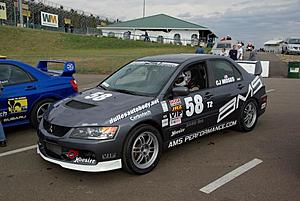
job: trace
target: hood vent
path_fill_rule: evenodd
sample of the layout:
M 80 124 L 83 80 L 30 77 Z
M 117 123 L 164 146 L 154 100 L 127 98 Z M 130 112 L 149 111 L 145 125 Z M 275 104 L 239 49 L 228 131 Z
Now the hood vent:
M 70 100 L 72 101 L 67 102 L 65 105 L 71 108 L 78 109 L 87 109 L 97 106 L 95 105 L 90 104 L 82 102 L 81 102 L 74 100 Z

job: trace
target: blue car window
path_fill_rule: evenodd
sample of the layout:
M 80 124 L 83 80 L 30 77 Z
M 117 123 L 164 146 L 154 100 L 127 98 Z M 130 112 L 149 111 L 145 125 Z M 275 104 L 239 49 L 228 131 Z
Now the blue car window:
M 7 85 L 11 85 L 23 83 L 30 82 L 31 80 L 27 73 L 25 72 L 21 69 L 13 65 L 7 64 L 1 64 L 0 67 L 0 79 L 1 83 L 5 86 Z

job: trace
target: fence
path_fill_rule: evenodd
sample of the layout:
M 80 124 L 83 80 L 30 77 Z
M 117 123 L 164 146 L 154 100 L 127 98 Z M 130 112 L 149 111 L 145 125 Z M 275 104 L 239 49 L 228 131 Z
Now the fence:
M 96 29 L 97 25 L 104 23 L 109 24 L 113 22 L 113 20 L 81 10 L 78 10 L 55 3 L 50 1 L 44 0 L 37 0 L 23 1 L 23 18 L 24 24 L 22 25 L 20 23 L 20 13 L 18 8 L 18 4 L 17 0 L 0 0 L 2 2 L 6 4 L 7 20 L 0 20 L 0 24 L 5 25 L 16 26 L 23 26 L 29 28 L 50 30 L 54 31 L 71 32 L 78 34 L 83 34 L 96 35 L 101 34 L 100 30 Z M 58 28 L 54 28 L 41 25 L 41 12 L 45 12 L 53 14 L 58 15 Z M 65 21 L 68 20 L 68 23 Z

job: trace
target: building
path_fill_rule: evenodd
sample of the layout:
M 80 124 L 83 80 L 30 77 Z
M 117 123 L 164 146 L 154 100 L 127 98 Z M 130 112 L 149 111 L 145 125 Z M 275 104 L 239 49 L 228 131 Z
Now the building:
M 283 40 L 270 40 L 264 43 L 264 49 L 266 52 L 277 53 L 275 54 L 280 53 L 281 53 L 282 49 L 282 46 L 284 42 Z
M 184 45 L 195 45 L 199 44 L 206 45 L 208 41 L 212 43 L 215 40 L 216 36 L 211 30 L 206 27 L 192 23 L 173 17 L 163 14 L 154 15 L 146 17 L 122 22 L 109 25 L 105 27 L 97 27 L 102 30 L 102 35 L 110 37 L 116 37 L 126 39 L 141 40 L 145 40 L 163 43 L 175 44 Z

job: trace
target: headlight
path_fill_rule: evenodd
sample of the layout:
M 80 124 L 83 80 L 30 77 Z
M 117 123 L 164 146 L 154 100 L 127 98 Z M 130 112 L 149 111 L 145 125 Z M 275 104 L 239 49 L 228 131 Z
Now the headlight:
M 88 139 L 95 140 L 106 140 L 113 139 L 117 133 L 118 127 L 81 127 L 79 128 L 75 128 L 72 132 L 70 136 L 72 138 Z

